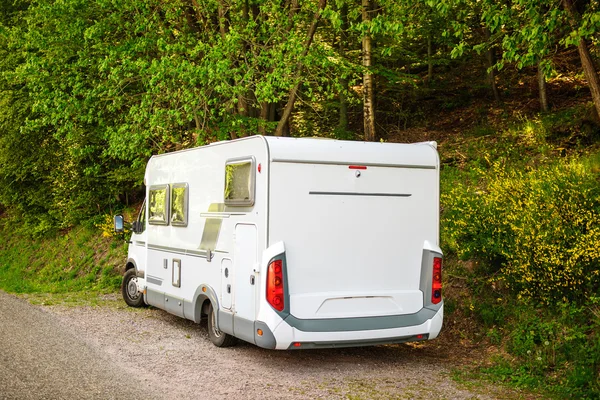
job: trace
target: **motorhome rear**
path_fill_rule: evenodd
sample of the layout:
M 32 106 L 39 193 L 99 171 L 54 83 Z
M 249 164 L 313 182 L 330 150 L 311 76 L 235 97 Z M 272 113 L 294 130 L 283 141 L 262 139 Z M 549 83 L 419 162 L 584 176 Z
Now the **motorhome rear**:
M 367 345 L 433 339 L 440 333 L 443 315 L 439 237 L 439 160 L 434 142 L 415 144 L 376 143 L 255 136 L 151 157 L 146 170 L 147 201 L 134 225 L 123 287 L 124 299 L 131 306 L 151 305 L 199 323 L 203 315 L 208 315 L 209 338 L 218 346 L 233 345 L 236 337 L 269 349 L 294 349 Z

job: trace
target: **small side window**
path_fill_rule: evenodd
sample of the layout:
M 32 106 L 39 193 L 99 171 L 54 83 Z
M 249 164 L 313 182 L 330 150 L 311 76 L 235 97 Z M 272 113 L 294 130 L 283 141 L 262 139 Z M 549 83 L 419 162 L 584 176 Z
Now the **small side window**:
M 172 185 L 171 192 L 171 202 L 170 217 L 171 225 L 176 226 L 180 226 L 184 227 L 187 226 L 188 220 L 188 183 L 176 183 Z
M 254 158 L 244 158 L 227 161 L 225 167 L 225 197 L 224 201 L 225 205 L 236 206 L 250 206 L 254 205 L 255 180 L 255 162 Z
M 149 224 L 156 225 L 167 225 L 169 220 L 168 218 L 169 190 L 169 185 L 156 185 L 149 188 L 149 199 L 148 218 Z
M 144 200 L 142 207 L 139 214 L 137 222 L 138 222 L 137 227 L 138 230 L 139 231 L 135 232 L 139 234 L 144 232 L 146 223 L 146 200 Z

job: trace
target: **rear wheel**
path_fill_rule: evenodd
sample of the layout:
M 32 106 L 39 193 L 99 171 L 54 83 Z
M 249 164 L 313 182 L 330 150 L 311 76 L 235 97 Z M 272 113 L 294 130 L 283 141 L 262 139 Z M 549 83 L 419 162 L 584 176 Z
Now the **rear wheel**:
M 208 331 L 209 337 L 211 341 L 215 346 L 220 347 L 227 347 L 234 346 L 237 342 L 236 338 L 219 330 L 216 323 L 216 314 L 211 303 L 208 310 Z
M 134 307 L 141 307 L 145 305 L 143 294 L 138 291 L 137 279 L 137 275 L 135 269 L 131 268 L 125 272 L 123 279 L 122 286 L 122 294 L 125 301 L 129 306 Z

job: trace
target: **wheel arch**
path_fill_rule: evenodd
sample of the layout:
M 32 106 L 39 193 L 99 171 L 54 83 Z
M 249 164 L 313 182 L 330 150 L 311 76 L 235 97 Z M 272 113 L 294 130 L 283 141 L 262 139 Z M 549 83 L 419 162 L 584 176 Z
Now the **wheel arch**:
M 125 271 L 127 271 L 133 268 L 137 271 L 136 272 L 138 271 L 136 262 L 135 261 L 133 258 L 129 258 L 127 261 L 125 268 Z
M 218 298 L 215 291 L 212 287 L 208 285 L 202 284 L 196 290 L 194 295 L 193 308 L 193 319 L 195 323 L 200 323 L 202 314 L 208 314 L 208 307 L 211 303 L 213 308 L 216 311 L 215 316 L 218 327 L 218 315 L 219 305 Z
M 125 268 L 125 272 L 133 268 L 136 272 L 136 276 L 139 278 L 145 278 L 145 271 L 139 269 L 136 262 L 134 258 L 129 258 L 126 264 Z

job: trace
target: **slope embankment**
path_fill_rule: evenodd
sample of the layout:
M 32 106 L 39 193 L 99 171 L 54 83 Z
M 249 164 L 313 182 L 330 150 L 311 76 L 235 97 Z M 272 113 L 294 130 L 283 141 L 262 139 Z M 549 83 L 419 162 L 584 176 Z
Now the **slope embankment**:
M 103 236 L 99 229 L 79 226 L 51 237 L 34 238 L 13 228 L 13 223 L 7 218 L 0 218 L 0 290 L 16 293 L 60 293 L 90 291 L 99 293 L 115 291 L 120 285 L 123 261 L 126 257 L 125 243 Z

